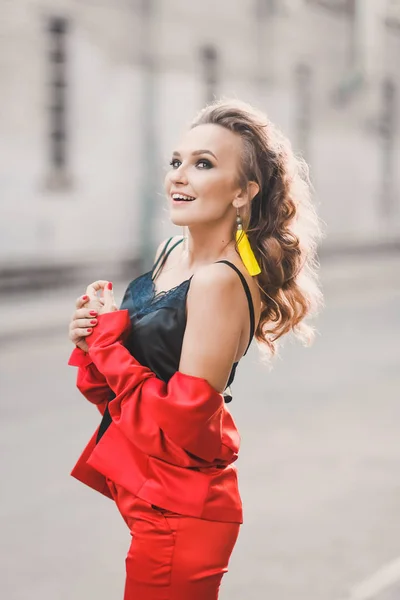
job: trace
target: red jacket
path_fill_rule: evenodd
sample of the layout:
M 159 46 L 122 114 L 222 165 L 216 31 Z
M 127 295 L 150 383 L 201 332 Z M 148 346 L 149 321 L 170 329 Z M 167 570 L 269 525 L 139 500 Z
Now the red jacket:
M 92 334 L 86 338 L 89 348 L 89 354 L 75 348 L 68 363 L 78 367 L 77 386 L 87 399 L 97 405 L 102 414 L 108 404 L 112 422 L 96 445 L 97 429 L 78 461 L 71 474 L 89 486 L 110 497 L 106 477 L 148 502 L 182 514 L 212 520 L 242 522 L 242 507 L 238 489 L 236 468 L 232 464 L 238 457 L 240 438 L 232 417 L 219 393 L 204 379 L 176 372 L 167 383 L 157 378 L 154 373 L 137 362 L 122 343 L 131 328 L 128 310 L 119 310 L 101 315 Z M 111 389 L 116 397 L 109 401 Z

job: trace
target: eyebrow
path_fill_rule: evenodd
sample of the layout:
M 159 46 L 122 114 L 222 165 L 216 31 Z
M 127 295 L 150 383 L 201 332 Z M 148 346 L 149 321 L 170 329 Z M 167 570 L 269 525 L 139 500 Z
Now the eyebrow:
M 205 149 L 201 149 L 192 152 L 192 156 L 196 156 L 204 154 L 208 154 L 212 156 L 217 160 L 218 160 L 214 153 L 212 151 Z M 179 157 L 181 156 L 179 152 L 178 151 L 174 151 L 172 156 Z

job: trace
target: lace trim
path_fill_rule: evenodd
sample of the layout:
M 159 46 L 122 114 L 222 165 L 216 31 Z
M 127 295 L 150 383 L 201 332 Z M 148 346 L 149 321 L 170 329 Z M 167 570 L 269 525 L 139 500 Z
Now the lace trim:
M 172 295 L 178 299 L 182 299 L 186 296 L 188 287 L 192 278 L 185 280 L 178 285 L 170 289 L 156 293 L 155 283 L 151 277 L 151 271 L 140 276 L 131 283 L 131 290 L 132 302 L 136 313 L 138 317 L 152 312 L 157 309 L 162 308 L 167 305 L 167 301 Z M 144 281 L 144 285 L 138 285 Z

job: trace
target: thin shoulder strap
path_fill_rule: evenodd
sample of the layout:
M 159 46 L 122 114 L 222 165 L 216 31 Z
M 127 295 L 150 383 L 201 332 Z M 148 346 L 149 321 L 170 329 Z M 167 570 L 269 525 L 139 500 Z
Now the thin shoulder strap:
M 156 261 L 153 266 L 152 271 L 153 272 L 154 272 L 161 260 L 164 255 L 169 244 L 173 238 L 174 237 L 170 237 L 165 244 L 160 253 Z
M 167 252 L 165 252 L 166 249 L 169 243 L 173 238 L 170 238 L 164 248 L 159 258 L 153 268 L 152 275 L 152 279 L 155 280 L 158 275 L 161 271 L 168 257 L 174 248 L 182 242 L 184 238 L 182 237 L 169 248 Z M 160 263 L 161 256 L 162 258 L 161 262 Z
M 250 320 L 250 332 L 249 341 L 248 345 L 244 354 L 246 354 L 253 338 L 255 331 L 255 318 L 254 307 L 252 298 L 250 290 L 247 282 L 245 278 L 241 272 L 234 264 L 229 261 L 225 260 L 221 260 L 217 263 L 222 263 L 226 264 L 232 268 L 238 274 L 243 286 L 247 299 L 249 308 Z

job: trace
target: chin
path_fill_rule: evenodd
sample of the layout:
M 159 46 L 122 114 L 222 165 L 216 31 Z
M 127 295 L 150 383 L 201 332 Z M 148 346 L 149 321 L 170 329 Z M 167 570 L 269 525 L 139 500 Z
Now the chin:
M 171 216 L 170 221 L 171 221 L 173 225 L 175 225 L 179 227 L 183 227 L 188 226 L 188 225 L 187 221 L 179 218 L 172 218 Z
M 170 213 L 170 219 L 173 224 L 177 226 L 183 227 L 184 226 L 190 226 L 193 220 L 188 217 L 188 215 L 181 214 L 177 211 L 171 208 Z

